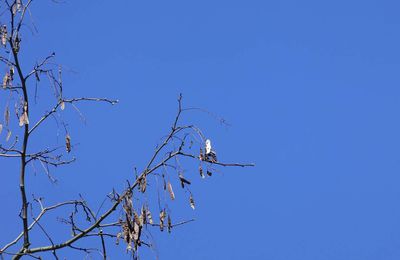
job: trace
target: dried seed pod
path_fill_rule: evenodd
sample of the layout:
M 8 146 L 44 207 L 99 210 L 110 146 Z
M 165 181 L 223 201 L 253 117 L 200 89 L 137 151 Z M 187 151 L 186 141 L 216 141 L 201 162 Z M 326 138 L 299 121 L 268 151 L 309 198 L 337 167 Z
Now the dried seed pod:
M 22 9 L 22 1 L 20 0 L 16 0 L 16 4 L 15 2 L 16 6 L 16 8 L 19 13 Z
M 168 187 L 168 191 L 170 195 L 171 200 L 174 200 L 175 199 L 175 195 L 171 184 L 172 183 L 168 182 L 167 187 Z
M 20 45 L 21 39 L 17 36 L 19 35 L 17 35 L 14 42 L 14 49 L 15 53 L 18 53 L 20 49 Z
M 20 116 L 19 121 L 19 125 L 20 127 L 24 126 L 26 121 L 27 121 L 26 117 L 27 117 L 26 113 L 24 113 Z
M 195 204 L 192 194 L 191 194 L 189 199 L 191 208 L 194 210 L 195 208 Z
M 168 227 L 167 225 L 168 229 L 168 232 L 171 233 L 172 225 L 172 221 L 170 215 L 168 215 Z
M 6 138 L 6 142 L 8 142 L 12 134 L 11 130 L 8 130 L 8 132 Z
M 147 219 L 149 224 L 153 224 L 152 216 L 150 211 L 148 207 L 146 210 L 146 219 Z
M 204 180 L 205 176 L 203 172 L 203 169 L 201 165 L 199 165 L 199 171 L 201 178 L 203 178 Z
M 60 106 L 61 110 L 64 110 L 65 108 L 65 102 L 63 101 L 61 101 Z
M 140 220 L 139 216 L 135 211 L 134 214 L 134 218 L 135 224 L 136 222 L 139 226 L 140 224 Z
M 7 34 L 7 29 L 6 25 L 3 25 L 1 29 L 1 44 L 5 47 L 7 43 L 8 33 Z
M 67 134 L 65 139 L 66 145 L 66 150 L 69 154 L 71 151 L 71 139 L 69 135 L 70 134 Z
M 10 84 L 10 76 L 8 72 L 7 72 L 3 78 L 3 82 L 2 83 L 3 89 L 6 89 Z
M 163 231 L 164 229 L 164 220 L 166 216 L 165 210 L 162 210 L 159 215 L 160 221 L 160 231 Z
M 9 72 L 10 78 L 12 81 L 15 73 L 15 71 L 14 66 L 11 66 Z
M 143 176 L 140 181 L 139 183 L 140 185 L 140 189 L 142 193 L 145 193 L 147 186 L 147 181 L 146 176 Z
M 203 161 L 204 159 L 203 151 L 201 147 L 200 150 L 199 157 L 200 161 Z
M 119 245 L 119 241 L 122 235 L 122 234 L 123 233 L 119 232 L 116 237 L 116 245 Z
M 25 102 L 23 108 L 23 113 L 20 118 L 19 121 L 19 126 L 28 125 L 29 123 L 28 115 L 27 113 L 28 107 L 27 102 Z
M 140 218 L 141 226 L 142 226 L 146 224 L 147 224 L 146 211 L 145 207 L 143 206 L 142 205 Z
M 9 124 L 10 118 L 10 114 L 9 107 L 7 106 L 5 111 L 4 114 L 4 118 L 6 126 L 10 125 Z

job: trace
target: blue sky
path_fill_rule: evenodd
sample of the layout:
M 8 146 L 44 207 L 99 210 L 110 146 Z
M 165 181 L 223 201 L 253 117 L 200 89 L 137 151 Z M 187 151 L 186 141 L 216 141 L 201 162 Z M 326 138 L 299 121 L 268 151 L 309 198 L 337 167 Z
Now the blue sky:
M 256 1 L 127 1 L 91 0 L 53 4 L 49 1 L 34 3 L 32 9 L 33 19 L 40 32 L 26 37 L 26 56 L 24 63 L 26 70 L 37 60 L 54 50 L 58 61 L 70 70 L 63 73 L 67 96 L 102 96 L 120 99 L 118 106 L 99 105 L 79 106 L 87 119 L 84 125 L 72 108 L 66 112 L 71 136 L 77 145 L 73 154 L 79 158 L 76 164 L 53 171 L 60 184 L 52 185 L 40 170 L 27 178 L 31 183 L 30 192 L 45 197 L 49 204 L 82 194 L 96 206 L 112 188 L 122 189 L 127 178 L 132 178 L 134 165 L 141 169 L 147 161 L 159 139 L 168 131 L 176 109 L 176 98 L 182 91 L 185 105 L 204 108 L 226 119 L 231 127 L 222 126 L 213 118 L 201 113 L 191 113 L 184 119 L 198 123 L 212 140 L 221 160 L 229 162 L 256 162 L 256 168 L 240 169 L 225 168 L 204 181 L 196 180 L 193 190 L 198 208 L 193 212 L 185 200 L 172 202 L 180 219 L 196 218 L 195 222 L 176 228 L 172 234 L 153 232 L 160 259 L 206 259 L 335 260 L 400 259 L 400 210 L 398 206 L 400 173 L 400 87 L 400 68 L 399 3 L 395 1 Z M 13 238 L 20 227 L 15 199 L 19 198 L 16 165 L 1 159 L 0 200 L 3 212 L 0 217 L 1 244 Z M 50 130 L 43 130 L 31 145 L 43 145 L 43 140 L 62 143 L 64 137 L 50 123 Z M 110 239 L 110 259 L 120 259 L 125 248 L 113 246 Z M 147 251 L 144 256 L 151 259 L 156 255 Z M 71 260 L 75 252 L 63 252 Z M 193 169 L 193 179 L 198 179 L 197 171 Z

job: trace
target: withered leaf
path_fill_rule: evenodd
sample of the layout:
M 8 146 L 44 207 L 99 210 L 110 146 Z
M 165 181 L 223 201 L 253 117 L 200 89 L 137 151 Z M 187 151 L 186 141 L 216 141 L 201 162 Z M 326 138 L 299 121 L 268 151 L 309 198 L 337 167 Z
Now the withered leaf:
M 69 154 L 71 151 L 71 139 L 69 135 L 70 134 L 67 134 L 65 139 L 66 145 L 66 150 Z
M 170 182 L 168 182 L 167 187 L 168 187 L 168 191 L 170 195 L 171 200 L 174 200 L 175 199 L 175 195 L 173 190 L 172 185 Z
M 190 200 L 190 205 L 193 210 L 195 209 L 195 203 L 192 195 L 190 195 L 189 202 Z

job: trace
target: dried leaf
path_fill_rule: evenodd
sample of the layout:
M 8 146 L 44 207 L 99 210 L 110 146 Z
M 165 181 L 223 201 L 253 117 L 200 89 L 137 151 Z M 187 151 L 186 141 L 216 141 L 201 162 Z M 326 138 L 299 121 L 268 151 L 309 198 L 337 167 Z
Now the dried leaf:
M 11 130 L 8 130 L 8 132 L 6 138 L 6 142 L 8 142 L 12 134 Z
M 192 195 L 191 194 L 189 199 L 190 201 L 190 205 L 193 210 L 195 209 L 195 203 Z
M 175 195 L 171 184 L 169 181 L 167 185 L 171 200 L 174 200 L 175 199 Z
M 61 111 L 62 110 L 66 109 L 65 108 L 65 103 L 63 100 L 60 104 Z
M 172 225 L 172 221 L 170 215 L 168 215 L 168 232 L 171 233 Z
M 65 139 L 66 143 L 66 150 L 69 154 L 71 151 L 71 139 L 69 135 L 67 134 Z

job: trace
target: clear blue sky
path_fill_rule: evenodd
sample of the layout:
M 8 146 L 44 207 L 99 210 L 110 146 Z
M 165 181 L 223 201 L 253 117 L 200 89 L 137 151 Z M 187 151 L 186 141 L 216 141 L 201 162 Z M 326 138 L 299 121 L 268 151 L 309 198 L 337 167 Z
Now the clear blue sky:
M 106 105 L 80 106 L 87 119 L 86 125 L 81 123 L 78 115 L 71 113 L 70 120 L 71 137 L 77 145 L 74 151 L 79 160 L 74 165 L 53 171 L 60 184 L 52 186 L 40 170 L 32 180 L 30 191 L 46 197 L 49 204 L 82 194 L 92 202 L 101 201 L 112 187 L 121 189 L 126 178 L 132 177 L 132 166 L 143 167 L 158 140 L 168 131 L 176 109 L 176 97 L 182 91 L 185 105 L 202 107 L 224 117 L 232 126 L 227 128 L 203 114 L 193 113 L 189 119 L 199 123 L 213 141 L 222 161 L 255 162 L 258 167 L 251 169 L 223 169 L 193 188 L 198 208 L 193 213 L 185 201 L 175 207 L 181 218 L 196 218 L 195 222 L 176 229 L 171 235 L 153 232 L 161 259 L 258 259 L 281 260 L 396 260 L 400 258 L 400 113 L 400 21 L 398 1 L 297 1 L 293 0 L 273 1 L 257 0 L 251 1 L 182 1 L 95 1 L 72 1 L 57 5 L 47 1 L 34 2 L 32 11 L 39 33 L 23 42 L 28 46 L 26 64 L 54 50 L 60 63 L 72 70 L 64 75 L 66 95 L 88 95 L 118 98 L 121 104 L 111 107 Z M 1 244 L 12 238 L 20 226 L 15 198 L 19 198 L 17 183 L 17 168 L 1 159 L 0 201 L 2 206 L 0 217 Z M 53 131 L 43 132 L 47 140 L 63 142 L 63 132 L 58 138 Z M 115 248 L 109 240 L 112 259 L 119 259 L 124 247 Z M 146 258 L 154 258 L 154 253 L 144 252 Z M 197 171 L 193 169 L 193 179 L 198 179 Z

